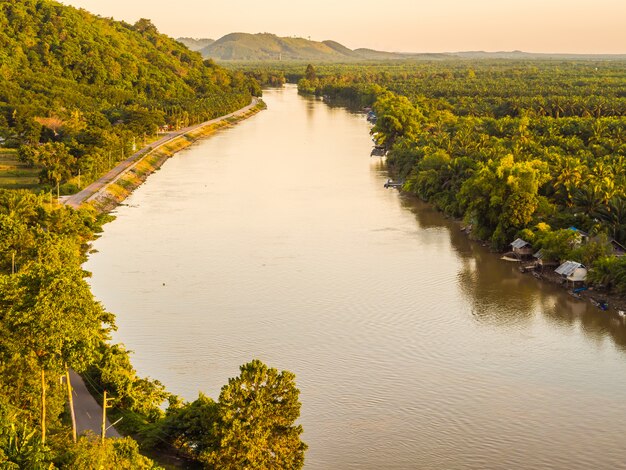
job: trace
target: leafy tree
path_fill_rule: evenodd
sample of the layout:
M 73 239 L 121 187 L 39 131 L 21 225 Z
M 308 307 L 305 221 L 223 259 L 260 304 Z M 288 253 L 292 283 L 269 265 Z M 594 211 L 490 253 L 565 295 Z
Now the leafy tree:
M 113 468 L 123 470 L 163 470 L 151 460 L 140 454 L 138 444 L 131 438 L 114 439 L 106 438 L 102 444 L 101 439 L 89 434 L 80 438 L 77 444 L 70 446 L 67 453 L 60 462 L 63 468 L 75 470 L 85 470 Z
M 280 372 L 268 367 L 257 359 L 240 367 L 240 377 L 230 379 L 228 385 L 222 388 L 218 406 L 218 419 L 216 425 L 216 436 L 219 446 L 201 456 L 201 460 L 218 468 L 231 469 L 244 469 L 301 468 L 304 463 L 304 453 L 307 447 L 301 440 L 302 426 L 294 424 L 300 413 L 299 391 L 296 387 L 294 374 L 286 371 Z
M 305 75 L 305 79 L 311 82 L 315 81 L 317 79 L 317 75 L 315 69 L 315 68 L 312 64 L 308 64 L 306 68 Z
M 20 148 L 20 159 L 25 162 L 33 166 L 41 166 L 42 170 L 40 174 L 40 179 L 42 183 L 53 183 L 58 187 L 61 181 L 65 180 L 72 176 L 72 172 L 73 168 L 76 163 L 76 159 L 70 154 L 69 149 L 64 143 L 47 143 L 42 145 L 34 147 L 25 146 Z
M 113 320 L 93 298 L 80 267 L 73 264 L 64 265 L 50 263 L 50 257 L 47 263 L 34 262 L 28 270 L 9 276 L 0 276 L 0 342 L 3 346 L 2 350 L 4 357 L 11 357 L 15 354 L 25 357 L 33 357 L 37 362 L 41 376 L 41 416 L 42 442 L 46 440 L 46 372 L 56 372 L 59 376 L 68 366 L 81 370 L 94 358 L 99 343 L 107 338 L 107 333 Z

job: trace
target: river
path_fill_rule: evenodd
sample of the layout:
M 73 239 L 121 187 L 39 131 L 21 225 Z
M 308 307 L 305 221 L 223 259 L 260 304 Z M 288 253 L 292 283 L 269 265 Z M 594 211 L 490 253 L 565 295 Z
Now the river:
M 200 391 L 216 399 L 229 378 L 239 374 L 238 366 L 256 357 L 276 368 L 294 371 L 301 394 L 301 419 L 307 444 L 306 469 L 446 469 L 625 468 L 626 410 L 626 327 L 620 320 L 523 274 L 459 232 L 459 226 L 424 204 L 382 187 L 387 177 L 379 158 L 369 158 L 372 143 L 364 116 L 299 96 L 291 86 L 264 93 L 269 109 L 174 156 L 115 211 L 116 220 L 107 225 L 88 262 L 94 294 L 116 315 L 119 329 L 114 338 L 134 351 L 133 362 L 140 374 L 161 380 L 171 391 L 193 401 Z

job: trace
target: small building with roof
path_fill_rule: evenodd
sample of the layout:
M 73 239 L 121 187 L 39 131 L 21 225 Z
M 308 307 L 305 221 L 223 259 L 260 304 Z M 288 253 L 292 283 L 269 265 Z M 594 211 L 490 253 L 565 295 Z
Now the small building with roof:
M 564 261 L 556 270 L 555 268 L 555 273 L 559 274 L 566 282 L 572 282 L 573 284 L 580 283 L 584 283 L 586 280 L 588 270 L 584 265 L 578 262 L 572 261 Z
M 610 239 L 609 241 L 611 245 L 613 253 L 616 256 L 625 256 L 626 254 L 626 247 L 625 247 L 614 239 Z
M 578 235 L 580 239 L 580 243 L 585 243 L 589 241 L 590 237 L 589 233 L 583 231 L 573 226 L 572 226 L 567 229 L 574 232 Z
M 535 258 L 537 266 L 543 269 L 545 267 L 556 267 L 561 264 L 558 260 L 550 258 L 546 253 L 544 249 L 540 249 L 540 250 L 533 254 L 533 258 Z
M 532 257 L 533 253 L 532 245 L 528 242 L 520 238 L 515 239 L 510 245 L 512 246 L 513 252 L 519 259 L 523 258 Z

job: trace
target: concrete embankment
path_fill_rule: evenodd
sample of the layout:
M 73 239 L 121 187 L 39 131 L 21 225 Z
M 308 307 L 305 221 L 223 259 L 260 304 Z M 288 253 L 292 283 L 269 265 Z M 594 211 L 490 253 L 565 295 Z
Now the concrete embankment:
M 210 135 L 219 129 L 232 125 L 255 114 L 265 108 L 265 104 L 255 97 L 248 106 L 227 115 L 171 133 L 137 152 L 119 164 L 102 177 L 79 192 L 71 196 L 63 198 L 63 203 L 72 207 L 77 208 L 84 204 L 90 204 L 101 212 L 108 212 L 122 202 L 134 189 L 140 185 L 171 156 L 190 145 L 199 139 Z
M 78 193 L 62 199 L 63 204 L 76 208 L 84 204 L 90 204 L 101 212 L 108 212 L 119 204 L 153 172 L 159 168 L 166 160 L 177 152 L 189 146 L 200 138 L 208 136 L 217 130 L 232 125 L 265 109 L 265 104 L 254 97 L 251 104 L 235 112 L 170 134 L 155 142 L 123 161 L 101 178 Z M 72 370 L 71 372 L 78 434 L 82 434 L 88 431 L 98 435 L 101 431 L 102 408 L 90 393 L 83 379 Z M 107 437 L 121 437 L 107 419 Z

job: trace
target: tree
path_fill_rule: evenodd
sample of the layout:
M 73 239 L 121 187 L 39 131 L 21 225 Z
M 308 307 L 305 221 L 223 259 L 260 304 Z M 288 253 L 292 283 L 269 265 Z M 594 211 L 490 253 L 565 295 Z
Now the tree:
M 221 389 L 214 431 L 218 447 L 204 453 L 200 458 L 203 462 L 221 469 L 300 469 L 304 463 L 304 455 L 307 445 L 299 439 L 303 430 L 300 425 L 294 425 L 300 414 L 299 391 L 296 387 L 294 374 L 288 371 L 278 372 L 275 368 L 270 368 L 257 359 L 240 367 L 241 373 L 239 377 L 230 379 L 228 384 Z
M 47 143 L 36 147 L 25 146 L 20 148 L 20 159 L 34 166 L 41 166 L 40 181 L 43 183 L 54 183 L 58 189 L 60 182 L 72 176 L 72 169 L 76 162 L 75 157 L 69 153 L 69 149 L 64 143 Z
M 82 369 L 94 358 L 100 342 L 108 338 L 108 325 L 112 325 L 113 319 L 93 297 L 85 280 L 83 271 L 74 263 L 62 264 L 59 259 L 55 264 L 52 256 L 30 266 L 28 270 L 12 275 L 0 276 L 0 353 L 0 358 L 18 356 L 36 359 L 41 379 L 41 425 L 42 443 L 46 437 L 46 406 L 47 372 L 64 373 L 67 366 Z
M 308 64 L 306 68 L 305 74 L 305 78 L 310 81 L 312 82 L 316 80 L 317 78 L 316 72 L 314 67 L 312 64 Z

